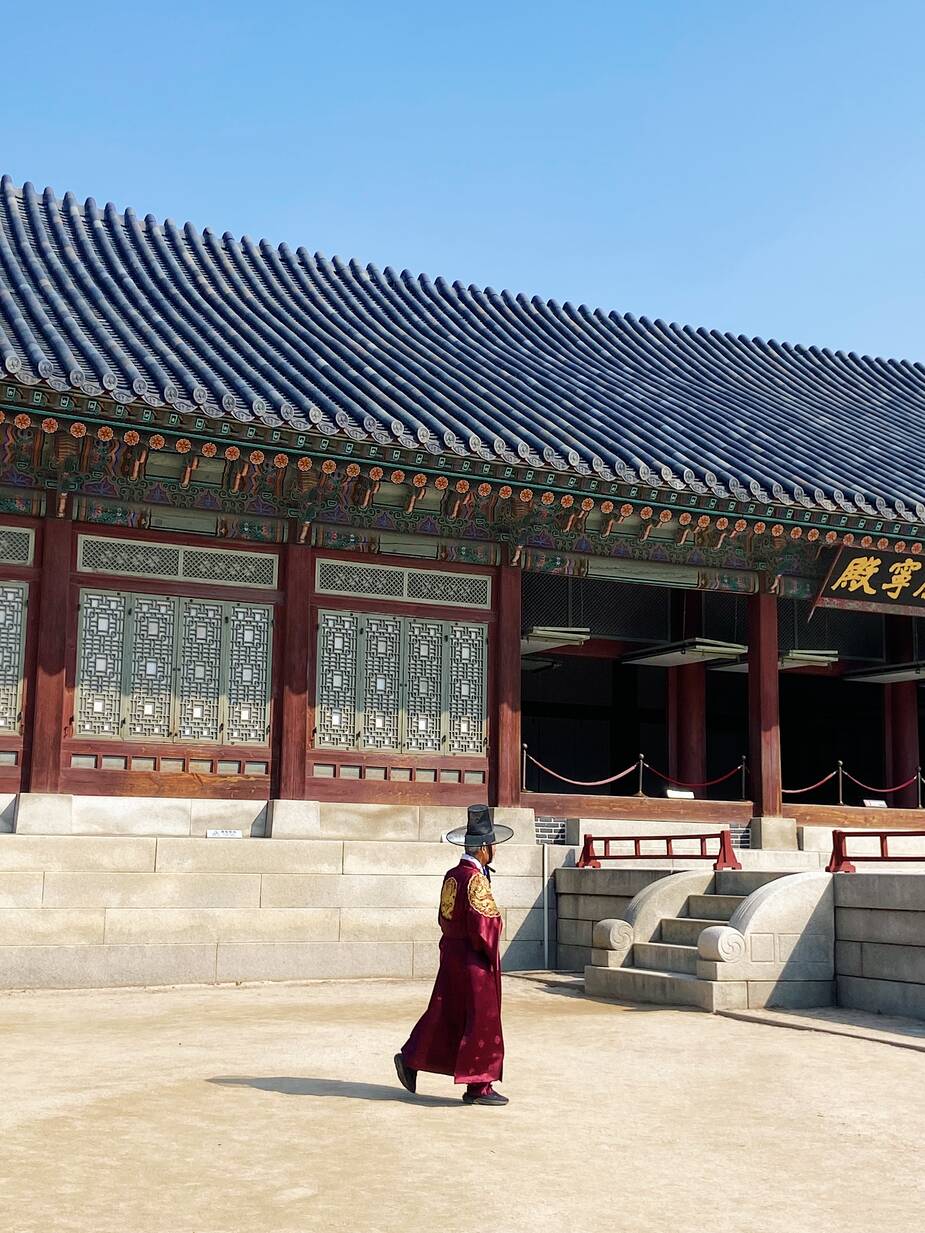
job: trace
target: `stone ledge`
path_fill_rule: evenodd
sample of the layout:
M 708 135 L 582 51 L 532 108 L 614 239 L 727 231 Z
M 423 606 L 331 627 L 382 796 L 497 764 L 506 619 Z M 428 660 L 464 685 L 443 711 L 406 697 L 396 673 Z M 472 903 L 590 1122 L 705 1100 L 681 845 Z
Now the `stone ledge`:
M 105 942 L 113 944 L 204 944 L 222 942 L 282 942 L 337 941 L 340 935 L 340 914 L 336 908 L 106 908 L 105 913 Z
M 413 951 L 411 942 L 309 942 L 305 943 L 219 943 L 217 949 L 217 982 L 266 981 L 376 977 L 410 977 L 413 970 Z
M 156 841 L 156 872 L 161 873 L 194 873 L 227 872 L 241 873 L 340 874 L 343 868 L 343 841 L 290 839 L 285 845 L 276 845 L 257 839 L 239 839 L 161 838 Z M 2 861 L 2 844 L 0 844 L 0 861 Z
M 21 871 L 50 872 L 153 872 L 155 868 L 156 838 L 118 837 L 14 834 L 0 836 L 0 872 Z
M 0 908 L 42 908 L 44 875 L 40 872 L 0 872 Z
M 56 988 L 65 989 L 108 987 L 215 983 L 216 946 L 200 945 L 136 946 L 132 945 L 24 946 L 0 946 L 0 987 L 8 989 Z
M 35 907 L 31 908 L 0 908 L 0 946 L 53 945 L 83 945 L 104 943 L 105 909 L 54 909 Z
M 257 909 L 260 904 L 260 874 L 78 873 L 48 873 L 44 880 L 43 907 L 165 908 L 232 907 Z
M 836 979 L 837 1001 L 839 1006 L 882 1014 L 904 1016 L 925 1020 L 925 985 L 844 975 L 838 975 Z

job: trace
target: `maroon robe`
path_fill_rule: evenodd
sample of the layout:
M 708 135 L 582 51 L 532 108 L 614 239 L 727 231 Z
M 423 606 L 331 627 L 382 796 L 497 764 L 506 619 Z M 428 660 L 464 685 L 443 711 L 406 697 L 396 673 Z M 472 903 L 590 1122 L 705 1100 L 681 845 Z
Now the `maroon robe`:
M 479 1084 L 501 1080 L 504 1050 L 501 1021 L 501 981 L 499 948 L 502 920 L 485 874 L 473 862 L 463 860 L 445 875 L 437 917 L 442 931 L 439 968 L 428 1008 L 415 1026 L 401 1053 L 406 1066 L 414 1070 L 453 1075 L 456 1083 Z

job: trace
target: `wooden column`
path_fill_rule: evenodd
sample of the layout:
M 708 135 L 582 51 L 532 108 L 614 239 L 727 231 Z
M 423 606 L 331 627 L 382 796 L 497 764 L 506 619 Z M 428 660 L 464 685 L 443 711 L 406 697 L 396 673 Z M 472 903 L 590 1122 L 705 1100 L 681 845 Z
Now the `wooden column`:
M 693 664 L 683 667 L 669 668 L 666 683 L 669 775 L 689 783 L 702 782 L 706 779 L 706 670 L 704 664 Z M 698 592 L 681 592 L 672 596 L 672 639 L 680 641 L 702 633 L 702 595 Z
M 885 776 L 887 786 L 903 782 L 915 775 L 919 760 L 918 684 L 914 681 L 892 683 L 885 686 L 884 707 Z M 895 663 L 909 663 L 915 658 L 912 618 L 900 616 L 886 616 L 886 648 L 888 661 Z M 918 799 L 917 786 L 914 782 L 900 792 L 888 794 L 888 803 L 895 807 L 916 808 Z
M 518 806 L 520 802 L 522 766 L 521 705 L 521 572 L 519 568 L 503 564 L 498 573 L 496 660 L 494 667 L 496 686 L 495 692 L 497 711 L 495 728 L 497 780 L 495 798 L 499 806 Z
M 706 670 L 704 664 L 694 664 L 684 667 L 668 669 L 667 695 L 669 775 L 687 783 L 702 783 L 706 778 Z M 701 793 L 695 789 L 695 796 Z
M 281 705 L 278 725 L 279 799 L 293 800 L 306 799 L 306 773 L 309 664 L 311 636 L 310 623 L 310 602 L 312 579 L 312 548 L 297 542 L 288 542 L 284 558 L 285 568 L 284 591 L 285 597 L 281 673 Z
M 777 600 L 773 594 L 761 593 L 748 598 L 748 644 L 749 763 L 753 810 L 755 817 L 779 818 L 783 812 L 779 704 L 778 632 Z
M 55 792 L 59 791 L 63 736 L 68 717 L 64 714 L 68 604 L 73 525 L 71 519 L 47 517 L 42 534 L 42 562 L 39 588 L 36 667 L 29 780 L 27 790 L 34 792 Z

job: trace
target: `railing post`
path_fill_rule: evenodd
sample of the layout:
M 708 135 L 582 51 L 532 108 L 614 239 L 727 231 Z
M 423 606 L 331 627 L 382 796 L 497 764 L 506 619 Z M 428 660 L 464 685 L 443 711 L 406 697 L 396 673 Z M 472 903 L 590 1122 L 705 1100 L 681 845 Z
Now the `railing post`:
M 720 843 L 719 852 L 714 867 L 714 871 L 728 870 L 741 870 L 742 866 L 735 855 L 732 845 L 730 830 L 725 829 L 720 832 Z
M 843 805 L 843 762 L 839 758 L 837 766 L 838 805 Z
M 587 868 L 600 869 L 600 863 L 596 856 L 593 838 L 590 834 L 585 834 L 584 837 L 583 847 L 577 863 L 577 868 Z
M 743 755 L 741 761 L 741 800 L 744 801 L 747 799 L 747 760 L 745 755 Z
M 826 872 L 833 873 L 856 873 L 856 868 L 847 857 L 846 846 L 846 836 L 844 830 L 833 829 L 833 847 L 830 861 L 826 868 Z
M 643 780 L 645 760 L 644 754 L 640 753 L 638 760 L 638 781 L 637 796 L 641 797 L 644 795 L 643 788 Z

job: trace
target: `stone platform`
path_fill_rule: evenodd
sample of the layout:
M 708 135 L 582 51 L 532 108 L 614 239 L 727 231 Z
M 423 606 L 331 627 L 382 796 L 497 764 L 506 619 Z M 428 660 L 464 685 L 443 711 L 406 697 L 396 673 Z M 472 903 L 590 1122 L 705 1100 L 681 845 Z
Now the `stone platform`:
M 25 834 L 0 835 L 0 989 L 178 984 L 347 977 L 427 977 L 436 970 L 438 932 L 436 913 L 443 873 L 458 860 L 459 850 L 445 843 L 410 841 L 224 839 Z M 499 852 L 494 888 L 504 919 L 503 963 L 507 970 L 544 967 L 543 848 L 511 843 Z M 553 955 L 555 946 L 554 900 L 550 894 L 549 930 Z M 558 848 L 561 860 L 571 851 Z

